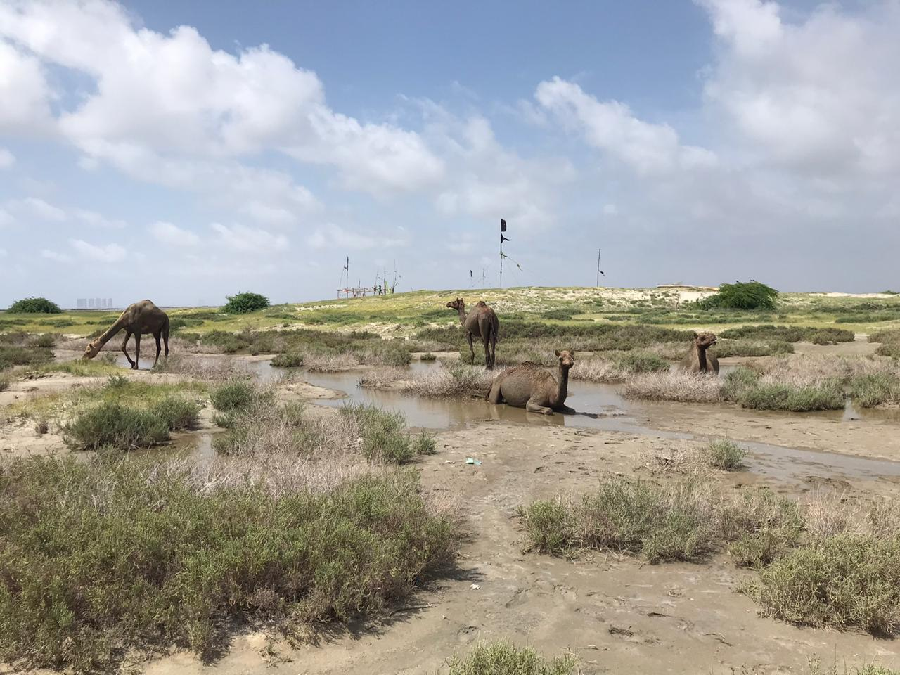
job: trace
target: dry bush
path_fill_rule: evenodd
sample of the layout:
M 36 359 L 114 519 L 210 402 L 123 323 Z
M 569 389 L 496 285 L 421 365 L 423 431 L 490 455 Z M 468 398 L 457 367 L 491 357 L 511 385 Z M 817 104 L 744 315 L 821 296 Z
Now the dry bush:
M 628 398 L 651 400 L 666 400 L 695 403 L 710 403 L 722 401 L 722 386 L 720 380 L 714 376 L 674 371 L 636 374 L 627 379 L 624 391 L 624 395 Z
M 226 357 L 174 354 L 164 361 L 161 359 L 156 369 L 161 372 L 181 375 L 193 379 L 205 381 L 222 381 L 251 376 L 251 371 L 247 363 Z
M 413 372 L 400 368 L 388 368 L 371 370 L 362 375 L 358 386 L 377 389 L 395 389 L 407 394 L 433 398 L 472 397 L 482 397 L 487 394 L 493 380 L 503 369 L 488 371 L 481 367 L 468 365 L 457 362 L 442 362 L 439 367 L 429 369 L 425 372 Z

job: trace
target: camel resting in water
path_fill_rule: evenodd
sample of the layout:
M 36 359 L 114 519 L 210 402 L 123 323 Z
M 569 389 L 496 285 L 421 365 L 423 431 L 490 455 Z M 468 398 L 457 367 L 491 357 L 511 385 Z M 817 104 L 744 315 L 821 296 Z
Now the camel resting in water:
M 122 330 L 126 331 L 125 338 L 122 345 L 122 349 L 132 369 L 138 369 L 138 365 L 140 353 L 140 340 L 142 334 L 152 334 L 156 342 L 156 357 L 153 366 L 157 364 L 161 350 L 160 337 L 165 341 L 165 356 L 168 357 L 169 319 L 166 313 L 159 309 L 155 304 L 148 300 L 143 300 L 129 306 L 109 329 L 87 346 L 83 355 L 84 360 L 93 359 L 101 350 L 104 344 Z M 135 360 L 132 361 L 127 351 L 127 344 L 129 339 L 133 334 L 135 339 Z
M 716 344 L 716 336 L 712 333 L 695 333 L 691 349 L 681 362 L 681 369 L 690 373 L 702 373 L 706 374 L 711 373 L 719 374 L 719 362 L 714 353 L 708 353 L 708 349 Z
M 558 381 L 544 368 L 530 362 L 509 369 L 497 375 L 492 384 L 487 400 L 493 404 L 505 403 L 517 407 L 524 407 L 527 411 L 551 415 L 555 412 L 570 413 L 576 412 L 565 404 L 569 371 L 574 364 L 574 351 L 566 350 L 558 350 L 554 353 L 558 358 Z
M 460 321 L 465 331 L 470 349 L 472 361 L 474 361 L 473 337 L 482 339 L 485 356 L 485 365 L 488 370 L 494 369 L 495 361 L 495 352 L 499 329 L 499 321 L 494 311 L 482 301 L 477 302 L 473 310 L 467 314 L 465 310 L 465 303 L 461 297 L 447 303 L 446 307 L 453 309 L 458 312 Z

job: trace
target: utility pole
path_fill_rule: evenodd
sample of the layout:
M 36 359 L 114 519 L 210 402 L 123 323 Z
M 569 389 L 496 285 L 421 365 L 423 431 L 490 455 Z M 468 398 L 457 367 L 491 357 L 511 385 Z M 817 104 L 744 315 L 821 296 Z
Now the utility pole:
M 503 262 L 505 256 L 503 252 L 503 245 L 504 241 L 508 241 L 504 234 L 507 230 L 507 224 L 505 220 L 501 218 L 500 227 L 500 257 L 499 280 L 499 285 L 502 289 L 502 284 Z

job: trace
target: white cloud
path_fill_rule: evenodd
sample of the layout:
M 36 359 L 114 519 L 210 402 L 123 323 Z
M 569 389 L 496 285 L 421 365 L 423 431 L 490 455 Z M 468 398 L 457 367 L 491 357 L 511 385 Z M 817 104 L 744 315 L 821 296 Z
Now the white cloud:
M 13 217 L 9 212 L 2 208 L 0 208 L 0 227 L 12 225 L 16 221 Z
M 392 235 L 382 232 L 378 232 L 370 234 L 365 234 L 345 229 L 332 223 L 317 229 L 307 240 L 308 245 L 317 249 L 325 248 L 350 249 L 361 250 L 377 248 L 388 248 L 407 245 L 408 241 L 404 233 L 400 231 Z
M 72 262 L 72 257 L 66 254 L 61 253 L 46 249 L 42 249 L 40 253 L 41 257 L 57 262 L 66 263 Z
M 159 221 L 152 224 L 149 228 L 150 232 L 158 241 L 175 246 L 194 246 L 200 243 L 200 237 L 192 232 L 178 227 L 171 223 Z
M 126 258 L 126 250 L 118 244 L 94 245 L 79 239 L 69 239 L 69 244 L 83 257 L 92 260 L 109 263 L 120 262 Z
M 121 162 L 123 155 L 144 152 L 184 159 L 239 157 L 275 148 L 303 160 L 335 166 L 347 186 L 375 194 L 415 190 L 439 180 L 444 167 L 416 133 L 385 124 L 365 123 L 334 111 L 325 103 L 324 88 L 315 73 L 295 66 L 291 60 L 263 45 L 233 54 L 213 49 L 193 27 L 180 26 L 167 35 L 146 29 L 136 29 L 121 6 L 101 0 L 65 3 L 27 0 L 12 0 L 0 6 L 0 34 L 46 62 L 81 72 L 95 81 L 96 91 L 85 96 L 79 107 L 59 114 L 59 129 L 90 157 Z M 16 81 L 39 75 L 40 62 L 6 44 Z
M 0 101 L 4 102 L 0 108 L 0 131 L 20 133 L 28 131 L 35 132 L 42 132 L 49 128 L 51 121 L 50 107 L 51 93 L 46 81 L 43 67 L 38 59 L 15 48 L 10 44 L 0 39 Z M 2 35 L 4 18 L 2 8 L 0 8 L 0 35 Z
M 634 116 L 627 105 L 616 101 L 602 102 L 584 92 L 579 85 L 556 77 L 538 85 L 535 95 L 539 103 L 558 117 L 566 125 L 582 132 L 589 144 L 626 163 L 641 174 L 669 172 L 682 168 L 698 168 L 716 165 L 716 156 L 708 150 L 689 146 L 682 146 L 674 129 L 667 124 L 653 124 L 642 121 Z
M 126 222 L 116 219 L 109 219 L 99 213 L 89 210 L 76 208 L 71 211 L 72 216 L 76 219 L 93 227 L 113 229 L 122 229 L 126 227 Z
M 289 247 L 289 240 L 283 235 L 276 235 L 261 229 L 247 227 L 242 225 L 236 225 L 228 227 L 219 223 L 213 223 L 210 228 L 219 235 L 218 240 L 228 248 L 243 253 L 261 254 L 286 251 Z
M 8 150 L 6 148 L 0 147 L 0 170 L 5 169 L 12 167 L 15 163 L 15 156 Z
M 698 0 L 710 16 L 720 46 L 719 58 L 706 83 L 706 95 L 710 103 L 739 134 L 748 153 L 806 175 L 829 175 L 861 172 L 876 175 L 896 172 L 900 166 L 900 83 L 895 68 L 900 59 L 900 3 L 874 2 L 863 13 L 851 14 L 834 5 L 824 5 L 796 24 L 783 21 L 778 4 L 756 0 Z
M 8 255 L 8 251 L 7 253 L 6 249 L 0 248 L 0 258 L 7 257 Z
M 619 211 L 617 206 L 614 204 L 605 204 L 603 208 L 603 214 L 609 216 L 613 216 L 618 215 Z
M 23 199 L 11 200 L 6 203 L 6 208 L 21 217 L 30 218 L 36 218 L 41 220 L 59 222 L 65 221 L 67 216 L 64 210 L 41 199 L 33 197 L 29 197 Z

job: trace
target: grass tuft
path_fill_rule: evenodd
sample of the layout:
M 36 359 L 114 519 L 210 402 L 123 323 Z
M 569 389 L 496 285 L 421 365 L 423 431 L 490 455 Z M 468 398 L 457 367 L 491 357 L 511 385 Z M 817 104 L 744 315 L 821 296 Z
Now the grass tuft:
M 570 654 L 548 660 L 529 647 L 520 648 L 503 641 L 476 645 L 465 659 L 454 658 L 449 661 L 449 675 L 575 675 L 577 662 Z
M 743 461 L 746 456 L 747 452 L 734 442 L 726 439 L 721 439 L 710 442 L 704 449 L 703 454 L 708 465 L 714 468 L 729 471 L 734 471 L 743 467 Z
M 152 411 L 132 408 L 113 402 L 106 401 L 97 406 L 78 413 L 73 420 L 63 426 L 64 441 L 72 448 L 78 450 L 97 450 L 108 447 L 120 450 L 128 450 L 156 445 L 167 441 L 169 437 L 169 421 Z

